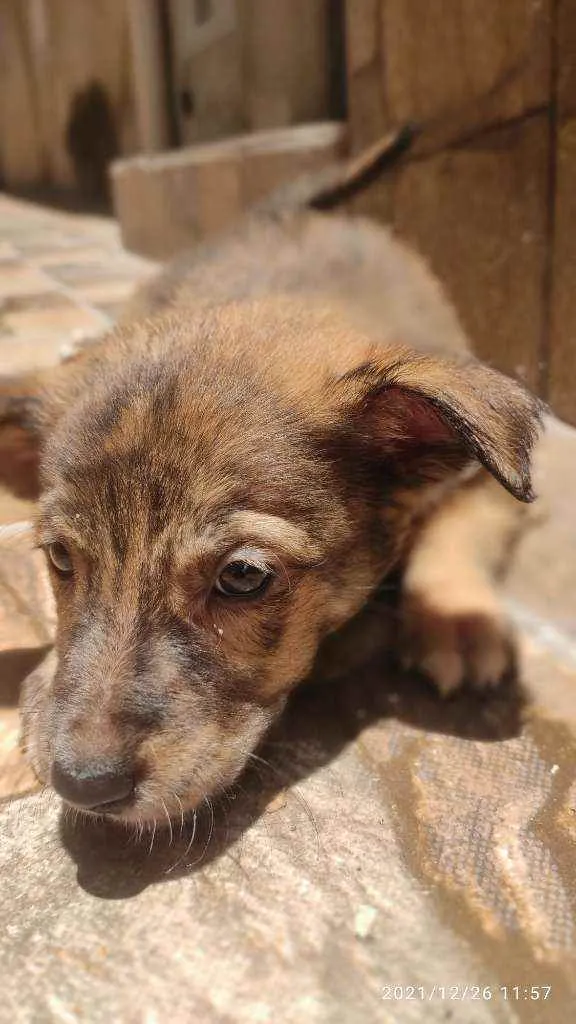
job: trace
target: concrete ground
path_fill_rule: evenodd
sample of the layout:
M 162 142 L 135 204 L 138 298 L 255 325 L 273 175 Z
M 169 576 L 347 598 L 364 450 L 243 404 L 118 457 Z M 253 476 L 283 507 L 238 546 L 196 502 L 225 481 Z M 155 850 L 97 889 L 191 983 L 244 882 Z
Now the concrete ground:
M 147 1024 L 211 1022 L 524 1022 L 565 1024 L 576 1009 L 576 523 L 576 433 L 552 420 L 538 459 L 539 487 L 548 516 L 526 537 L 506 586 L 507 601 L 521 633 L 521 683 L 485 699 L 467 693 L 444 703 L 420 681 L 380 665 L 339 686 L 303 688 L 262 752 L 256 769 L 203 820 L 193 841 L 187 825 L 136 839 L 111 827 L 89 826 L 62 815 L 57 799 L 36 789 L 17 747 L 17 700 L 21 680 L 47 657 L 54 618 L 41 559 L 24 540 L 0 544 L 0 1021 Z M 56 360 L 62 348 L 104 328 L 147 265 L 121 251 L 114 223 L 0 198 L 0 373 Z M 30 509 L 2 495 L 0 524 L 26 518 Z

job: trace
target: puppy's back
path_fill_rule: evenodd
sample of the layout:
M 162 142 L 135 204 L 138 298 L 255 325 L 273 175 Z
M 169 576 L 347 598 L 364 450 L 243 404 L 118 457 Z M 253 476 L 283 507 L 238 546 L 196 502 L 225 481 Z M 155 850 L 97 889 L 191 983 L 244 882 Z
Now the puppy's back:
M 305 212 L 247 218 L 230 236 L 181 255 L 135 295 L 123 318 L 124 323 L 166 309 L 189 311 L 278 295 L 291 296 L 299 306 L 308 300 L 345 309 L 347 317 L 355 327 L 384 342 L 395 341 L 422 350 L 454 351 L 467 348 L 467 341 L 457 315 L 424 261 L 393 236 L 392 231 L 363 219 Z

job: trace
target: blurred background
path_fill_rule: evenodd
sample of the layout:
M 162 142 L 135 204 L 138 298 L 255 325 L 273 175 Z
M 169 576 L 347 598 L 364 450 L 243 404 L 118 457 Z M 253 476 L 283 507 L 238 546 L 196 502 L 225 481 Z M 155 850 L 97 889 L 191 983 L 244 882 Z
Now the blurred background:
M 417 145 L 349 207 L 389 223 L 426 255 L 451 294 L 480 355 L 540 393 L 560 416 L 576 424 L 576 6 L 568 0 L 71 0 L 0 0 L 0 185 L 13 193 L 46 195 L 53 201 L 115 208 L 126 249 L 159 260 L 230 225 L 248 207 L 279 184 L 366 147 L 395 127 L 414 121 L 424 127 Z

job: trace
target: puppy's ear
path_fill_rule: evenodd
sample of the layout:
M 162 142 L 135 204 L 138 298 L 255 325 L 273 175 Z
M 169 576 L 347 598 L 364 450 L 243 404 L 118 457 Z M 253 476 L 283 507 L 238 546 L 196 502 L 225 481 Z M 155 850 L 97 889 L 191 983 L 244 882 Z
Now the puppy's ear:
M 397 476 L 413 482 L 437 479 L 473 460 L 479 461 L 514 497 L 527 502 L 534 499 L 531 482 L 531 451 L 539 432 L 543 409 L 542 403 L 514 381 L 472 359 L 454 360 L 397 349 L 393 351 L 383 350 L 339 378 L 335 384 L 340 412 L 346 428 L 388 462 Z
M 38 497 L 39 487 L 39 455 L 41 439 L 42 418 L 42 405 L 38 378 L 31 375 L 18 378 L 0 378 L 0 484 L 6 487 L 18 497 L 33 500 Z

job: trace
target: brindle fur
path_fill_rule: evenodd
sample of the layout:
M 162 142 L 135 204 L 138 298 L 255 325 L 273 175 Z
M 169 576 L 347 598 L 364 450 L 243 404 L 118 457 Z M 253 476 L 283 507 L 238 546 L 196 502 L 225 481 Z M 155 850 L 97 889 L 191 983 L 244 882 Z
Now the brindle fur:
M 122 814 L 125 820 L 151 820 L 167 810 L 172 816 L 232 782 L 293 689 L 311 670 L 321 643 L 355 616 L 384 577 L 399 566 L 405 567 L 404 624 L 409 653 L 447 693 L 467 677 L 481 685 L 499 682 L 510 661 L 509 635 L 490 581 L 519 522 L 523 500 L 530 500 L 530 453 L 540 418 L 539 404 L 522 387 L 472 359 L 458 318 L 425 265 L 386 230 L 365 221 L 298 212 L 250 219 L 229 238 L 178 260 L 138 295 L 118 329 L 65 364 L 22 380 L 4 382 L 0 399 L 1 478 L 15 490 L 38 497 L 37 535 L 40 545 L 62 540 L 73 552 L 74 576 L 66 580 L 51 572 L 58 613 L 55 673 L 50 685 L 28 684 L 23 703 L 25 740 L 38 776 L 48 781 L 54 756 L 67 763 L 113 757 L 132 767 L 137 782 L 134 803 Z M 260 600 L 231 601 L 214 594 L 213 583 L 225 557 L 243 544 L 257 549 L 276 572 L 274 584 Z

